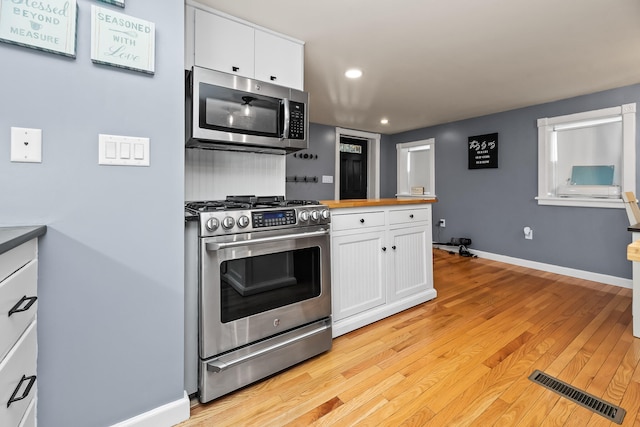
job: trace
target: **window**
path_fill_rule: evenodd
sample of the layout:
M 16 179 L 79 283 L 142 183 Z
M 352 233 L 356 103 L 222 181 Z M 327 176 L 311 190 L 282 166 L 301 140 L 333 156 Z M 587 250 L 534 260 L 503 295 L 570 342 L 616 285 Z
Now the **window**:
M 432 137 L 431 139 L 419 141 L 397 144 L 397 192 L 396 196 L 407 197 L 436 197 L 435 190 L 435 141 Z
M 624 208 L 621 198 L 622 191 L 635 191 L 635 121 L 636 103 L 610 108 L 538 120 L 538 205 L 551 205 Z

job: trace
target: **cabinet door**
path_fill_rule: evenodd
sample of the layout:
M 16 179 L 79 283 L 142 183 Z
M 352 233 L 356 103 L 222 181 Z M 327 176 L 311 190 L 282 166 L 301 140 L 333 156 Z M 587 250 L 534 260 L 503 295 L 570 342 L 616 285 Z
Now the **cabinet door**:
M 194 59 L 195 65 L 224 72 L 252 78 L 254 77 L 254 29 L 246 25 L 197 9 L 195 13 Z
M 400 299 L 433 287 L 431 266 L 432 262 L 431 239 L 430 226 L 415 226 L 390 230 L 391 254 L 393 259 L 390 265 L 388 288 L 390 292 L 389 299 L 394 300 Z
M 303 91 L 303 46 L 296 42 L 259 30 L 255 30 L 255 78 L 259 80 L 297 89 Z
M 386 259 L 388 255 L 383 249 L 383 243 L 384 231 L 344 236 L 336 236 L 332 238 L 332 256 L 333 264 L 332 279 L 333 320 L 339 320 L 383 304 L 386 300 L 385 290 L 386 270 Z

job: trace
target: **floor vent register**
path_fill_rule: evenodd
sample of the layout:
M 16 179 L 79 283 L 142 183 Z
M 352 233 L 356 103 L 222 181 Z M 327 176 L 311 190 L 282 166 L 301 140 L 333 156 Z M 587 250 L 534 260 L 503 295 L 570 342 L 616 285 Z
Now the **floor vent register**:
M 553 391 L 570 400 L 618 424 L 622 424 L 626 411 L 622 408 L 611 404 L 599 398 L 589 394 L 557 379 L 546 374 L 536 369 L 529 377 L 530 380 L 541 385 L 546 388 Z

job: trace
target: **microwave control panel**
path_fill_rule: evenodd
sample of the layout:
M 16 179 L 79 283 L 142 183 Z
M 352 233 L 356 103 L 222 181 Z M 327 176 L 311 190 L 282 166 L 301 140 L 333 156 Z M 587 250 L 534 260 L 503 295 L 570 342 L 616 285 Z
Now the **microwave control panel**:
M 290 101 L 290 120 L 289 139 L 298 139 L 302 140 L 305 139 L 305 107 L 304 103 L 294 102 L 296 101 Z

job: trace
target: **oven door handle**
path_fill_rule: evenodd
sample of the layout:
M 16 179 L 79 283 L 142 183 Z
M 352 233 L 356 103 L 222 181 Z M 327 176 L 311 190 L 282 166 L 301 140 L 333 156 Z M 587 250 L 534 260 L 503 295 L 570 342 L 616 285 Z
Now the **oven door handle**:
M 319 236 L 323 236 L 329 234 L 329 230 L 321 230 L 323 231 L 318 231 L 303 233 L 289 234 L 285 235 L 247 240 L 227 242 L 210 242 L 206 243 L 206 248 L 208 251 L 212 251 L 241 246 L 251 245 L 261 243 L 267 243 L 295 239 L 309 238 Z
M 331 328 L 331 325 L 328 321 L 326 324 L 300 335 L 293 337 L 272 345 L 229 361 L 215 360 L 211 362 L 207 363 L 207 371 L 218 373 L 238 365 L 265 354 L 288 346 L 296 342 L 307 338 L 317 334 L 322 333 Z

